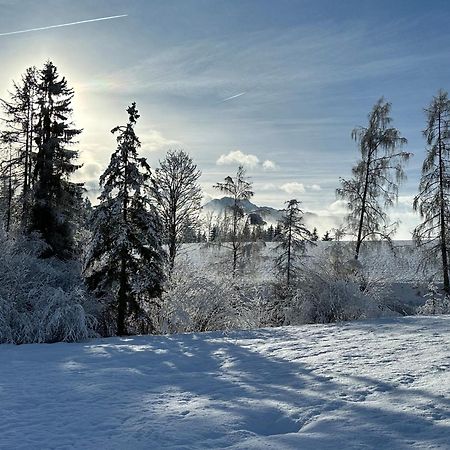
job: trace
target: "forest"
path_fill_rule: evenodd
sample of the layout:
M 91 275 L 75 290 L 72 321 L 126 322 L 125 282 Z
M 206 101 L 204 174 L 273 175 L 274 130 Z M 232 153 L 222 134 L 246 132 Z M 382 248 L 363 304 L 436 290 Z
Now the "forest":
M 191 155 L 183 148 L 171 148 L 155 168 L 144 159 L 136 124 L 147 119 L 140 116 L 138 103 L 124 104 L 123 123 L 110 125 L 117 144 L 99 181 L 100 195 L 91 204 L 83 183 L 73 181 L 79 167 L 77 144 L 81 131 L 72 120 L 72 103 L 76 92 L 52 62 L 46 61 L 41 68 L 30 67 L 10 86 L 2 88 L 0 131 L 0 269 L 0 343 L 32 343 L 73 342 L 95 337 L 250 329 L 310 323 L 324 323 L 390 316 L 450 313 L 449 249 L 450 191 L 450 102 L 447 92 L 440 90 L 425 107 L 423 133 L 426 155 L 412 208 L 421 220 L 408 241 L 395 241 L 397 224 L 389 219 L 389 208 L 396 204 L 411 156 L 406 138 L 393 125 L 390 103 L 381 97 L 368 114 L 365 126 L 349 130 L 354 141 L 356 162 L 348 179 L 341 178 L 335 195 L 347 203 L 348 214 L 342 226 L 319 235 L 316 228 L 306 226 L 301 198 L 288 198 L 275 223 L 269 223 L 259 214 L 246 208 L 254 194 L 252 182 L 242 165 L 213 187 L 226 206 L 219 212 L 205 210 L 199 180 L 202 173 Z

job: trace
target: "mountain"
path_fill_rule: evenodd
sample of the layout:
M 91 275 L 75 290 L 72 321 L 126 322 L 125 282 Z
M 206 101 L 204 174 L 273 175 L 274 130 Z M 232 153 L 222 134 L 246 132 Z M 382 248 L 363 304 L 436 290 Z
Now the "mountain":
M 247 200 L 241 202 L 246 214 L 251 215 L 250 219 L 252 224 L 260 224 L 268 226 L 272 225 L 276 226 L 281 219 L 284 211 L 267 206 L 259 206 Z M 311 230 L 317 228 L 320 237 L 328 230 L 339 227 L 343 218 L 337 216 L 325 215 L 321 215 L 311 212 L 305 211 L 303 217 L 305 225 Z M 230 197 L 221 197 L 223 198 L 214 199 L 210 201 L 203 206 L 203 215 L 212 214 L 217 217 L 223 214 L 225 210 L 233 205 L 233 199 Z
M 283 212 L 280 210 L 266 206 L 258 206 L 248 200 L 244 200 L 240 203 L 246 214 L 252 215 L 252 222 L 257 223 L 261 223 L 258 218 L 258 216 L 267 224 L 275 225 L 281 219 Z M 212 213 L 217 216 L 222 214 L 229 208 L 233 206 L 234 200 L 230 197 L 223 197 L 218 199 L 214 199 L 210 201 L 203 206 L 203 214 Z

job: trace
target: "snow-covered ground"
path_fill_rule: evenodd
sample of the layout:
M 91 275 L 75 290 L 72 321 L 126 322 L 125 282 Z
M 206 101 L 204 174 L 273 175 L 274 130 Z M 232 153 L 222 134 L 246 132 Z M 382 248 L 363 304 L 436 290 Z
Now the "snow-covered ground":
M 450 448 L 450 317 L 413 317 L 323 326 L 290 327 L 224 334 L 216 333 L 102 339 L 79 344 L 0 346 L 0 448 L 9 449 L 198 449 L 221 448 L 246 449 L 377 449 Z

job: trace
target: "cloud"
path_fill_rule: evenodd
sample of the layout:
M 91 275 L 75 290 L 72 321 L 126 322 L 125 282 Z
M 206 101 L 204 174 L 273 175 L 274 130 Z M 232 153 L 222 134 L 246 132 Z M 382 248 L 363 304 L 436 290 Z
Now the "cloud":
M 286 183 L 280 186 L 280 189 L 289 194 L 300 193 L 306 192 L 305 191 L 305 187 L 303 183 L 293 182 L 289 182 L 291 183 Z
M 309 185 L 308 184 L 307 189 L 314 191 L 321 191 L 321 186 L 317 184 L 311 184 L 313 185 Z
M 274 171 L 278 169 L 278 167 L 273 161 L 269 160 L 265 160 L 262 164 L 263 169 L 266 171 Z
M 141 142 L 142 146 L 142 150 L 146 151 L 154 152 L 162 150 L 166 150 L 170 147 L 178 147 L 182 146 L 180 142 L 176 140 L 167 138 L 162 135 L 159 131 L 155 130 L 147 130 L 139 135 Z
M 264 184 L 259 184 L 256 186 L 258 191 L 266 191 L 264 192 L 271 191 L 275 191 L 277 190 L 277 186 L 273 183 L 262 183 Z
M 222 154 L 216 162 L 217 165 L 228 165 L 237 164 L 252 168 L 257 166 L 259 163 L 259 158 L 255 155 L 250 154 L 246 154 L 239 150 L 231 151 L 226 155 Z

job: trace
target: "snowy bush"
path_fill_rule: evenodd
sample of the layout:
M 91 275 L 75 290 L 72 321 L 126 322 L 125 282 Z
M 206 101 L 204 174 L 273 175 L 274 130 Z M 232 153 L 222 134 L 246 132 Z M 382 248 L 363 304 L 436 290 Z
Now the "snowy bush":
M 187 258 L 180 258 L 177 262 L 170 282 L 165 293 L 162 298 L 162 307 L 160 313 L 160 330 L 165 333 L 224 330 L 250 328 L 259 326 L 261 317 L 261 295 L 258 289 L 244 284 L 227 276 L 218 276 L 212 271 L 204 270 L 200 272 Z
M 435 284 L 431 283 L 428 288 L 429 288 L 429 292 L 425 296 L 426 300 L 424 305 L 418 308 L 418 314 L 427 315 L 450 314 L 450 299 L 448 295 L 444 295 Z
M 390 314 L 389 304 L 391 296 L 388 272 L 381 267 L 378 258 L 366 259 L 363 263 L 354 259 L 352 252 L 352 247 L 349 243 L 333 242 L 319 255 L 302 269 L 297 285 L 292 291 L 289 301 L 285 302 L 284 313 L 284 324 L 323 323 L 360 319 Z
M 80 277 L 78 264 L 73 261 L 65 262 L 53 259 L 41 259 L 37 257 L 41 250 L 42 243 L 36 239 L 10 238 L 0 235 L 0 343 L 30 343 L 63 341 L 70 342 L 81 340 L 94 335 L 96 305 L 86 294 Z

